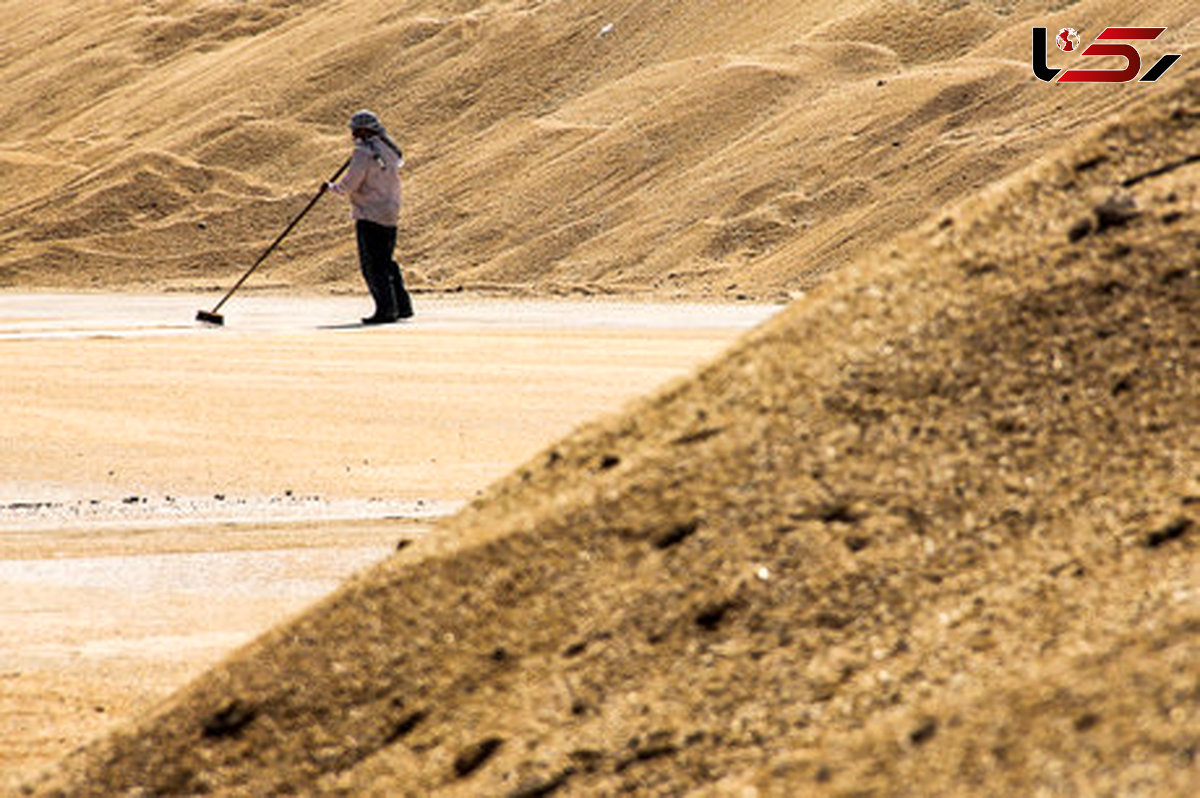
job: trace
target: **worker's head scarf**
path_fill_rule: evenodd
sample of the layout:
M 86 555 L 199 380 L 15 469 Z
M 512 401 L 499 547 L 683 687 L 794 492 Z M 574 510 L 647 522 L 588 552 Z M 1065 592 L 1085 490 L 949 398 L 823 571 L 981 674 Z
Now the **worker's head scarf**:
M 376 114 L 368 110 L 360 110 L 351 116 L 349 124 L 352 130 L 366 130 L 373 134 L 400 157 L 403 158 L 400 148 L 390 137 L 382 123 Z

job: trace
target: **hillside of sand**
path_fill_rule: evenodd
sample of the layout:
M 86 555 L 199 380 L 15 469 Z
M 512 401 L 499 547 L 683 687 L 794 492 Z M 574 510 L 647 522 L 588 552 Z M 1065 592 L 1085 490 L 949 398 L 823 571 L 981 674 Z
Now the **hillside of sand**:
M 31 794 L 640 795 L 1195 795 L 1200 785 L 1200 478 L 1196 460 L 1200 354 L 1200 73 L 1193 65 L 1076 143 L 898 239 L 880 257 L 860 259 L 688 380 L 578 431 L 538 455 L 428 537 L 353 581 L 301 618 L 261 637 L 140 722 L 78 753 L 28 789 Z
M 1161 41 L 1140 45 L 1147 63 L 1162 52 L 1187 52 L 1198 37 L 1194 2 L 1179 0 L 1128 3 L 995 0 L 662 1 L 628 0 L 270 0 L 111 0 L 89 3 L 85 14 L 69 0 L 1 0 L 0 86 L 0 287 L 172 289 L 228 286 L 284 227 L 348 153 L 345 119 L 363 105 L 378 110 L 409 157 L 399 255 L 416 289 L 776 298 L 809 289 L 825 275 L 929 218 L 942 204 L 976 193 L 1123 106 L 1146 87 L 1089 85 L 1049 87 L 1032 77 L 1029 59 L 1030 25 L 1074 26 L 1089 40 L 1105 24 L 1169 25 Z M 344 206 L 324 200 L 249 285 L 359 290 Z M 1070 63 L 1052 47 L 1054 65 Z

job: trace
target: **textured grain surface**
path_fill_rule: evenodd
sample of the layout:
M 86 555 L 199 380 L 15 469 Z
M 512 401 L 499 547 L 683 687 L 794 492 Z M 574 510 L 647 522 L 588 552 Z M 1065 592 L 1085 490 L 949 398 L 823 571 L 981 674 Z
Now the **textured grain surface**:
M 1197 785 L 1198 652 L 1196 423 L 1199 223 L 1196 204 L 1197 86 L 1194 77 L 1119 118 L 1099 133 L 898 242 L 884 258 L 863 261 L 754 333 L 693 378 L 556 443 L 440 527 L 428 546 L 398 555 L 200 679 L 160 712 L 73 757 L 37 787 L 42 793 L 105 794 L 141 788 L 168 793 L 496 794 L 737 792 L 854 794 L 973 793 L 1189 794 Z

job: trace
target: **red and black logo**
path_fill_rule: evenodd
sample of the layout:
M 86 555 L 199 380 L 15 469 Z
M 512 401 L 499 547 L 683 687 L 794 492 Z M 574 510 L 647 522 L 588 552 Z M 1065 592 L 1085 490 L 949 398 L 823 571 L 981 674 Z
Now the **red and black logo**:
M 1047 67 L 1047 28 L 1036 26 L 1033 30 L 1033 52 L 1032 63 L 1034 75 L 1042 81 L 1051 82 L 1062 72 L 1056 83 L 1122 83 L 1132 81 L 1141 72 L 1141 55 L 1133 45 L 1122 42 L 1156 40 L 1167 27 L 1107 27 L 1096 37 L 1096 41 L 1079 52 L 1079 34 L 1072 28 L 1062 28 L 1055 39 L 1058 48 L 1066 53 L 1077 52 L 1083 56 L 1117 56 L 1127 61 L 1125 69 L 1061 69 Z M 1139 82 L 1156 82 L 1180 58 L 1182 54 L 1165 54 L 1139 78 Z

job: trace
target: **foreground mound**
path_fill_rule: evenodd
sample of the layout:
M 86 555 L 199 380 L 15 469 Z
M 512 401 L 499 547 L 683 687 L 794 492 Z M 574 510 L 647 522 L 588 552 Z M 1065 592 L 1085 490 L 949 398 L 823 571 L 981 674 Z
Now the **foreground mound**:
M 143 788 L 150 793 L 499 795 L 604 794 L 906 793 L 915 782 L 923 793 L 1195 794 L 1200 726 L 1200 497 L 1195 458 L 1198 382 L 1200 81 L 1194 76 L 1067 153 L 900 244 L 881 262 L 860 264 L 772 322 L 694 378 L 562 441 L 441 528 L 438 542 L 417 545 L 357 579 L 303 617 L 263 637 L 130 729 L 82 750 L 29 790 L 43 794 L 99 795 Z
M 1108 0 L 1014 2 L 1010 0 L 829 0 L 823 2 L 696 0 L 686 3 L 639 0 L 389 0 L 232 3 L 213 0 L 109 0 L 90 9 L 84 26 L 72 0 L 44 0 L 2 10 L 6 43 L 0 63 L 0 178 L 9 189 L 0 199 L 0 286 L 193 288 L 228 285 L 279 232 L 346 155 L 345 119 L 363 105 L 379 110 L 409 155 L 400 254 L 415 287 L 773 298 L 811 287 L 825 275 L 924 220 L 945 202 L 969 195 L 1036 159 L 1129 100 L 1129 92 L 1106 85 L 1048 86 L 1032 77 L 1029 28 L 1118 24 Z M 252 283 L 337 287 L 358 284 L 344 207 L 323 200 Z M 1194 2 L 1151 0 L 1138 4 L 1138 20 L 1169 27 L 1162 41 L 1141 45 L 1146 60 L 1195 42 Z M 1055 66 L 1070 63 L 1052 47 Z

